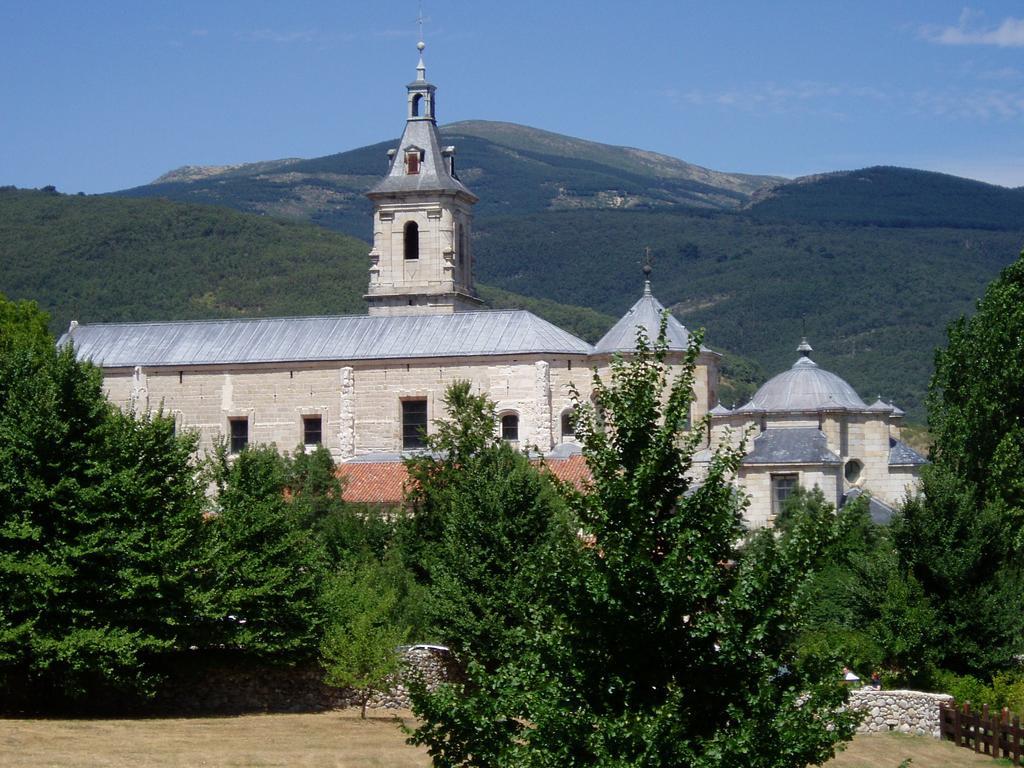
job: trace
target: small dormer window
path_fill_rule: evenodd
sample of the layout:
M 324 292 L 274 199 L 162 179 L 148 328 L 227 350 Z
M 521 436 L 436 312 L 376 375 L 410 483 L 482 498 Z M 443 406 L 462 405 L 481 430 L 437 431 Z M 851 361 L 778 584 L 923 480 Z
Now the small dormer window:
M 412 175 L 419 174 L 420 166 L 420 154 L 418 150 L 411 150 L 406 153 L 406 160 L 407 174 Z

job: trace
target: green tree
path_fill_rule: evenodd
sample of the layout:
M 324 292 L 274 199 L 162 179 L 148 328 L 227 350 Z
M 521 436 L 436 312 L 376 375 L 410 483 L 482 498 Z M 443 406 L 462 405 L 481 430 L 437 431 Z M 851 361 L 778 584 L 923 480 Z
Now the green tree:
M 431 514 L 429 557 L 420 563 L 430 584 L 428 614 L 437 634 L 466 665 L 464 681 L 429 692 L 419 686 L 413 689 L 414 708 L 424 721 L 414 736 L 415 743 L 428 745 L 438 765 L 497 764 L 522 727 L 509 713 L 519 710 L 525 679 L 510 662 L 525 650 L 528 633 L 542 615 L 552 616 L 542 589 L 556 551 L 572 557 L 572 536 L 565 514 L 565 506 L 551 477 L 540 472 L 527 457 L 496 437 L 494 405 L 485 395 L 473 394 L 468 381 L 451 384 L 445 396 L 448 419 L 436 422 L 436 433 L 427 440 L 432 453 L 410 460 L 410 475 L 415 478 L 414 515 Z
M 327 682 L 332 685 L 354 689 L 358 694 L 361 707 L 361 717 L 365 720 L 368 703 L 374 692 L 386 690 L 402 665 L 398 647 L 407 640 L 409 629 L 396 623 L 396 610 L 398 606 L 398 594 L 389 584 L 379 565 L 364 562 L 334 575 L 329 581 L 323 599 L 326 618 L 326 626 L 320 649 Z
M 1024 615 L 1018 610 L 1020 593 L 1024 592 L 1024 387 L 1024 255 L 990 285 L 972 318 L 955 321 L 948 330 L 949 345 L 936 353 L 936 366 L 929 397 L 929 423 L 934 438 L 933 463 L 922 471 L 921 495 L 907 501 L 896 524 L 896 541 L 901 557 L 939 613 L 939 664 L 955 672 L 987 676 L 1014 665 L 1024 649 Z
M 103 396 L 99 370 L 77 361 L 71 348 L 57 349 L 45 336 L 45 318 L 29 304 L 0 303 L 0 468 L 0 678 L 10 700 L 30 692 L 44 704 L 113 692 L 151 694 L 158 679 L 153 664 L 159 657 L 187 643 L 196 589 L 195 553 L 200 549 L 202 492 L 194 473 L 195 436 L 176 436 L 173 420 L 159 415 L 137 418 L 110 406 Z
M 468 680 L 440 687 L 431 698 L 414 700 L 423 723 L 413 739 L 428 746 L 436 765 L 801 766 L 826 760 L 838 742 L 850 738 L 857 716 L 837 710 L 844 698 L 836 668 L 797 658 L 795 646 L 800 590 L 807 572 L 829 544 L 832 527 L 821 517 L 805 516 L 783 540 L 762 532 L 743 546 L 742 503 L 729 480 L 738 467 L 740 451 L 724 451 L 713 456 L 702 483 L 690 480 L 700 430 L 685 433 L 701 339 L 695 337 L 682 365 L 672 372 L 663 338 L 651 350 L 641 335 L 636 354 L 612 362 L 608 383 L 594 375 L 594 407 L 577 402 L 577 427 L 592 476 L 592 486 L 582 494 L 563 489 L 572 515 L 561 535 L 539 536 L 530 557 L 486 559 L 494 538 L 463 539 L 464 559 L 480 563 L 470 578 L 453 568 L 452 579 L 466 579 L 461 591 L 495 594 L 505 585 L 539 585 L 526 595 L 513 594 L 461 629 L 466 635 L 496 627 L 499 649 L 493 653 L 471 645 L 461 649 Z M 466 489 L 485 485 L 469 471 Z M 512 518 L 503 503 L 494 512 Z
M 448 418 L 434 421 L 436 432 L 427 437 L 428 452 L 410 457 L 406 462 L 410 480 L 409 505 L 415 512 L 401 521 L 400 542 L 406 563 L 423 583 L 429 583 L 443 534 L 445 517 L 459 489 L 463 487 L 464 466 L 482 452 L 497 446 L 495 405 L 486 396 L 474 395 L 469 381 L 456 381 L 445 391 L 444 404 Z
M 302 525 L 302 518 L 285 497 L 290 465 L 272 446 L 250 446 L 232 458 L 223 442 L 217 446 L 210 462 L 210 472 L 217 491 L 209 517 L 205 568 L 206 602 L 203 626 L 204 645 L 234 648 L 248 655 L 278 662 L 288 662 L 311 657 L 316 651 L 321 629 L 318 599 L 325 571 L 325 556 L 317 538 Z
M 831 544 L 813 569 L 801 592 L 803 624 L 799 645 L 801 654 L 838 659 L 865 677 L 876 671 L 884 673 L 888 681 L 903 684 L 924 682 L 935 657 L 935 613 L 918 582 L 899 561 L 889 528 L 872 523 L 866 496 L 852 501 L 836 512 L 818 488 L 810 491 L 799 489 L 787 499 L 776 526 L 780 536 L 787 537 L 796 519 L 807 515 L 824 520 L 835 529 Z

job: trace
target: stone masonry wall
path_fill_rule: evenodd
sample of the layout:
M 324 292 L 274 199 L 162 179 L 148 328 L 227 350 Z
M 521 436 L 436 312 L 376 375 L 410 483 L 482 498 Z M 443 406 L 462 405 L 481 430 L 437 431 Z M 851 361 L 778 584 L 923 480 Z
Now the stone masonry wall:
M 184 715 L 233 714 L 256 712 L 312 712 L 358 706 L 358 697 L 354 691 L 330 686 L 323 682 L 324 670 L 315 664 L 295 667 L 259 667 L 238 665 L 229 658 L 195 659 L 188 667 L 174 671 L 156 699 L 141 706 L 143 713 Z M 408 683 L 413 679 L 422 679 L 430 689 L 443 681 L 458 679 L 459 671 L 450 650 L 439 646 L 417 645 L 403 650 L 403 670 L 390 690 L 372 695 L 368 706 L 378 709 L 409 708 Z
M 928 693 L 906 690 L 891 690 L 857 689 L 850 692 L 849 707 L 866 711 L 866 716 L 858 729 L 861 733 L 870 733 L 894 731 L 917 735 L 930 735 L 939 739 L 939 703 L 952 701 L 952 695 Z

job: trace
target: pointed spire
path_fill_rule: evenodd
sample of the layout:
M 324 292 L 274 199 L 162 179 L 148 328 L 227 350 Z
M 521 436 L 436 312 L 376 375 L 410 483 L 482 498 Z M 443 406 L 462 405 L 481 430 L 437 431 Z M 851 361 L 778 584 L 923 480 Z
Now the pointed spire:
M 426 82 L 425 73 L 425 66 L 423 56 L 423 51 L 425 48 L 425 44 L 421 39 L 417 44 L 417 48 L 419 52 L 419 61 L 416 69 L 417 73 L 417 82 Z
M 652 259 L 650 247 L 646 247 L 642 271 L 645 277 L 644 282 L 643 297 L 652 297 L 650 278 L 652 271 Z

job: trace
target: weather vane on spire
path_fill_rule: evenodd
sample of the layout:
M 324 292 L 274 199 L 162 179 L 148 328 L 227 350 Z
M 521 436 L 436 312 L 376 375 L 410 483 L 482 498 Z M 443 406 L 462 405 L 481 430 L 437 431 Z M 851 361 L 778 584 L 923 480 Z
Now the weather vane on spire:
M 419 61 L 417 67 L 417 81 L 425 81 L 425 67 L 423 59 L 423 53 L 425 46 L 423 39 L 423 27 L 424 19 L 422 11 L 422 3 L 420 1 L 417 21 L 419 32 L 419 39 L 417 43 L 417 49 L 419 52 Z
M 644 275 L 644 295 L 650 295 L 650 276 L 653 270 L 652 266 L 654 259 L 651 252 L 651 249 L 648 245 L 644 250 L 644 257 L 642 261 L 642 271 Z

